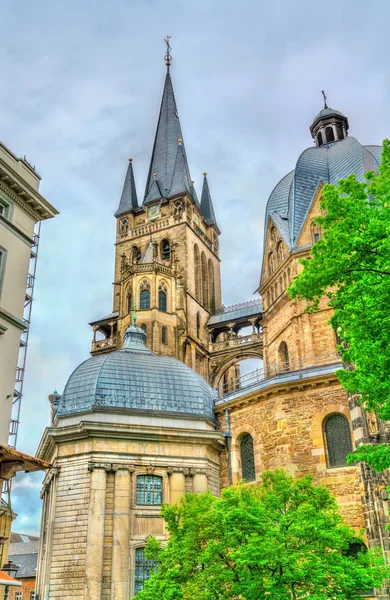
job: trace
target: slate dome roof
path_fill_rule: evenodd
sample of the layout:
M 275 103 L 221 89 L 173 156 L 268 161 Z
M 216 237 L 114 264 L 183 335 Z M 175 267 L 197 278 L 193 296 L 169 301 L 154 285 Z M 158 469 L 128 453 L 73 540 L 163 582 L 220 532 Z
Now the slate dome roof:
M 300 231 L 320 182 L 335 184 L 341 179 L 353 173 L 356 174 L 358 180 L 362 181 L 367 170 L 377 170 L 381 160 L 382 146 L 369 145 L 364 147 L 355 137 L 349 136 L 341 140 L 304 150 L 299 157 L 294 170 L 287 174 L 276 186 L 269 197 L 266 208 L 265 227 L 265 233 L 269 216 L 274 221 L 287 244 L 289 248 L 293 248 L 296 244 Z
M 192 416 L 196 415 L 207 419 L 214 418 L 213 410 L 216 393 L 201 376 L 180 361 L 171 357 L 156 355 L 145 346 L 145 332 L 133 324 L 125 333 L 123 348 L 110 353 L 92 356 L 77 367 L 70 377 L 59 400 L 57 415 L 64 416 L 89 411 L 103 407 L 132 409 L 142 411 L 159 411 Z
M 336 115 L 345 119 L 346 119 L 345 115 L 339 111 L 329 107 L 324 107 L 313 120 L 313 124 L 318 120 L 326 118 L 331 116 Z

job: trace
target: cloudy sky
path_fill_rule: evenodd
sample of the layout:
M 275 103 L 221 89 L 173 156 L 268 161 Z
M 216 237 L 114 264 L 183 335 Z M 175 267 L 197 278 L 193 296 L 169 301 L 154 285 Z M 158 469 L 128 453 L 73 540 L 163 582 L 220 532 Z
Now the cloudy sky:
M 171 71 L 191 172 L 199 187 L 202 171 L 207 171 L 220 230 L 224 303 L 229 304 L 251 299 L 259 279 L 265 203 L 275 184 L 293 167 L 301 151 L 312 144 L 308 126 L 322 106 L 321 90 L 326 89 L 329 105 L 344 112 L 349 118 L 350 132 L 363 143 L 379 144 L 388 133 L 390 110 L 389 30 L 390 6 L 387 0 L 301 0 L 295 3 L 288 0 L 110 0 L 41 0 L 13 2 L 0 0 L 0 138 L 16 155 L 25 155 L 42 176 L 41 192 L 62 214 L 43 225 L 18 447 L 33 454 L 49 416 L 47 394 L 63 387 L 72 370 L 89 355 L 91 334 L 88 322 L 111 311 L 115 221 L 113 215 L 118 203 L 129 156 L 133 157 L 139 196 L 143 192 L 165 74 L 163 37 L 172 35 L 173 62 Z M 28 533 L 39 531 L 39 494 L 41 474 L 17 478 L 14 488 L 14 509 L 20 514 L 14 529 Z

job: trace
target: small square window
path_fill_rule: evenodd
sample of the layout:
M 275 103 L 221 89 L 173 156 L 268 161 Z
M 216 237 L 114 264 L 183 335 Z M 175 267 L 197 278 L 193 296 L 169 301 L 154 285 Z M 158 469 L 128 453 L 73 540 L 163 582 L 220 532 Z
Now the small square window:
M 0 197 L 0 215 L 5 218 L 9 219 L 10 217 L 10 212 L 11 204 L 6 200 L 2 197 Z

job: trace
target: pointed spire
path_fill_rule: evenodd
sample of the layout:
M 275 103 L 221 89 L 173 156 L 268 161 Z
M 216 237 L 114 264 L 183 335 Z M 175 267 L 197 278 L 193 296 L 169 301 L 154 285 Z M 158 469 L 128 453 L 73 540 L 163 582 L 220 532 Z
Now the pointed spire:
M 174 188 L 176 193 L 188 191 L 191 179 L 185 151 L 184 142 L 181 142 L 182 148 L 182 157 L 178 159 L 181 163 L 180 170 L 176 166 L 178 155 L 178 140 L 183 138 L 170 74 L 168 70 L 166 76 L 161 106 L 154 143 L 145 192 L 144 205 L 160 198 L 166 198 L 172 195 L 173 181 L 175 176 Z M 157 173 L 158 189 L 156 189 L 153 173 Z M 156 197 L 157 192 L 161 195 Z
M 216 220 L 214 211 L 210 192 L 207 178 L 207 174 L 205 171 L 204 176 L 203 185 L 201 199 L 201 209 L 204 219 L 204 220 L 207 225 L 214 225 L 217 229 L 219 233 L 219 231 Z
M 195 181 L 193 180 L 191 180 L 190 193 L 197 207 L 200 208 L 200 205 L 195 187 Z
M 139 208 L 133 170 L 132 163 L 132 158 L 129 158 L 129 162 L 119 206 L 115 214 L 115 217 L 119 217 L 121 215 L 132 211 L 136 212 Z
M 181 139 L 179 138 L 177 142 L 177 151 L 171 186 L 169 194 L 169 197 L 171 197 L 186 191 L 190 194 L 191 182 L 189 176 L 188 168 L 186 170 L 186 159 Z

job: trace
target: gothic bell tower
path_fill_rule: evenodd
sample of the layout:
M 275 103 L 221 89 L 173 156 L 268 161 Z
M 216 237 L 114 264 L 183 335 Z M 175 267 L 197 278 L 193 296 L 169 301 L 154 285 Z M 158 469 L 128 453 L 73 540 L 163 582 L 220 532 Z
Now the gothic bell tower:
M 148 347 L 155 353 L 177 357 L 209 380 L 209 333 L 206 327 L 210 315 L 221 307 L 221 289 L 219 247 L 219 230 L 215 216 L 206 173 L 204 173 L 200 203 L 190 173 L 170 72 L 171 57 L 169 43 L 167 39 L 166 65 L 167 69 L 161 105 L 143 201 L 139 203 L 136 188 L 132 159 L 130 159 L 118 208 L 115 215 L 117 221 L 116 236 L 113 311 L 110 315 L 91 324 L 94 330 L 92 354 L 108 352 L 122 346 L 124 333 L 130 323 L 135 306 L 137 313 L 137 324 L 145 330 Z

